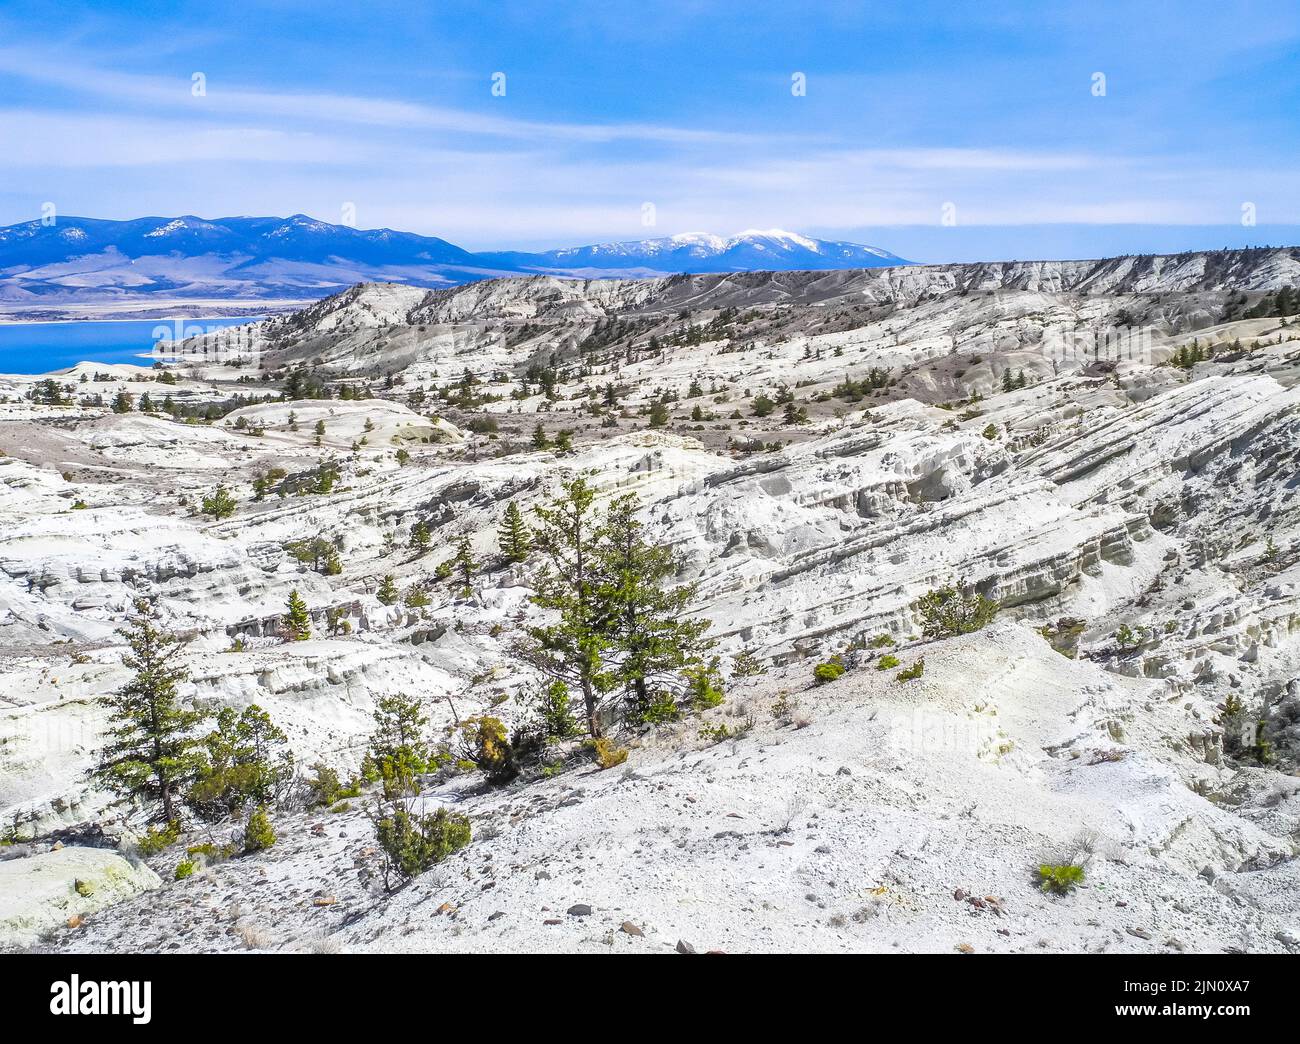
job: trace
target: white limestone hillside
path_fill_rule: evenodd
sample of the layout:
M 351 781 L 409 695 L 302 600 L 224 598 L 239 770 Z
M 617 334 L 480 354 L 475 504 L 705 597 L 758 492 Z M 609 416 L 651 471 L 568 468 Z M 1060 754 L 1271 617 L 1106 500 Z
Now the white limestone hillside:
M 37 404 L 40 377 L 0 377 L 0 843 L 0 891 L 36 872 L 55 845 L 121 855 L 144 895 L 101 906 L 71 930 L 44 899 L 0 907 L 0 944 L 95 949 L 595 949 L 866 950 L 1293 949 L 1300 946 L 1295 870 L 1300 833 L 1300 345 L 1295 317 L 1266 315 L 1270 290 L 1298 281 L 1286 250 L 1081 262 L 579 281 L 527 277 L 438 291 L 370 284 L 238 336 L 238 360 L 194 342 L 165 371 L 89 372 L 61 383 L 65 405 Z M 467 811 L 476 833 L 471 847 L 393 896 L 379 888 L 366 797 L 340 813 L 276 813 L 277 846 L 173 882 L 177 849 L 140 866 L 131 845 L 145 818 L 87 782 L 105 722 L 97 698 L 126 682 L 119 628 L 140 596 L 186 641 L 183 699 L 203 708 L 263 706 L 285 730 L 302 766 L 321 758 L 347 775 L 358 767 L 380 695 L 419 695 L 436 732 L 479 712 L 517 723 L 537 677 L 516 651 L 520 631 L 536 621 L 535 564 L 505 565 L 495 535 L 508 502 L 530 511 L 579 474 L 607 500 L 635 491 L 649 535 L 676 551 L 727 674 L 742 651 L 769 667 L 767 676 L 728 679 L 728 703 L 700 719 L 619 735 L 632 749 L 626 766 L 602 772 L 580 756 L 561 776 L 491 790 L 472 774 L 430 779 L 425 799 Z M 974 588 L 1002 606 L 992 628 L 943 642 L 920 641 L 919 598 L 946 584 Z M 1041 861 L 1085 860 L 1088 885 L 1065 898 L 1044 897 L 1030 879 Z M 902 683 L 867 648 L 889 634 L 904 666 L 925 657 L 923 677 Z M 310 609 L 311 640 L 285 642 L 281 617 L 294 590 Z M 811 687 L 812 666 L 837 653 L 853 668 L 832 685 Z M 445 574 L 462 537 L 476 565 L 468 591 Z M 1095 337 L 1118 326 L 1140 334 L 1138 351 L 1108 351 Z M 107 404 L 125 387 L 155 409 L 114 414 Z M 203 510 L 219 484 L 237 501 L 227 518 Z M 711 746 L 697 732 L 721 721 L 742 734 Z M 1264 744 L 1243 746 L 1242 721 Z
M 1162 698 L 1160 685 L 1111 677 L 1092 665 L 1067 662 L 1025 627 L 1001 624 L 985 634 L 912 649 L 927 660 L 924 678 L 904 684 L 870 668 L 811 690 L 805 669 L 787 670 L 735 687 L 730 709 L 709 715 L 732 725 L 753 720 L 742 737 L 713 745 L 694 736 L 695 724 L 646 735 L 619 769 L 574 771 L 551 781 L 482 792 L 463 780 L 426 792 L 423 801 L 469 813 L 479 840 L 390 898 L 376 897 L 376 857 L 362 810 L 280 820 L 285 839 L 265 854 L 218 865 L 54 936 L 52 945 L 76 951 L 183 949 L 628 952 L 721 951 L 1018 952 L 1156 952 L 1243 949 L 1283 953 L 1299 945 L 1296 866 L 1289 843 L 1194 794 L 1185 780 L 1199 771 L 1189 754 L 1149 740 L 1188 727 L 1187 713 Z M 1067 897 L 1044 896 L 1032 881 L 1039 863 L 1082 862 L 1091 883 Z M 797 724 L 774 721 L 772 705 L 785 692 L 799 703 Z

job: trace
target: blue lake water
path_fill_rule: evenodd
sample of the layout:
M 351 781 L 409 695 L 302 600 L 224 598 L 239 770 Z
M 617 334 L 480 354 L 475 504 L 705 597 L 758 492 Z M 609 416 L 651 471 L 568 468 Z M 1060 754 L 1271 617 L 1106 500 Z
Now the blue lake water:
M 210 318 L 191 320 L 169 319 L 40 323 L 0 323 L 0 374 L 35 374 L 65 369 L 83 361 L 150 365 L 153 346 L 158 340 L 171 340 L 220 328 L 245 324 L 256 320 L 252 317 L 226 319 Z

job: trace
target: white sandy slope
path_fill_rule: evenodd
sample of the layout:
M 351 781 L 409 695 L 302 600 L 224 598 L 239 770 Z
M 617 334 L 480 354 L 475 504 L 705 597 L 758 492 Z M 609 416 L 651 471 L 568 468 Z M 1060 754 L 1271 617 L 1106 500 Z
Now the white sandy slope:
M 129 861 L 113 851 L 83 847 L 63 847 L 21 858 L 0 859 L 0 948 L 32 945 L 44 933 L 132 896 L 158 887 L 161 881 L 149 868 L 138 862 Z
M 594 951 L 672 952 L 681 939 L 701 951 L 1023 951 L 1289 950 L 1300 938 L 1300 905 L 1292 843 L 1217 806 L 1188 787 L 1200 756 L 1182 737 L 1196 722 L 1153 683 L 1124 680 L 1063 658 L 1022 625 L 1001 624 L 975 635 L 905 649 L 904 664 L 925 655 L 924 677 L 905 684 L 867 664 L 831 684 L 809 689 L 809 664 L 739 685 L 726 706 L 706 717 L 733 727 L 753 716 L 748 734 L 713 745 L 695 738 L 698 720 L 642 737 L 624 767 L 578 769 L 552 780 L 483 791 L 467 776 L 425 792 L 425 805 L 447 805 L 470 815 L 476 837 L 469 847 L 391 896 L 379 888 L 370 824 L 359 810 L 278 819 L 281 842 L 267 853 L 218 865 L 56 936 L 48 945 L 71 950 L 196 948 L 329 949 L 428 952 Z M 1034 883 L 1039 863 L 1082 862 L 1086 884 L 1068 897 L 1045 896 Z M 771 702 L 790 691 L 803 728 L 774 721 Z M 156 861 L 165 877 L 172 854 Z

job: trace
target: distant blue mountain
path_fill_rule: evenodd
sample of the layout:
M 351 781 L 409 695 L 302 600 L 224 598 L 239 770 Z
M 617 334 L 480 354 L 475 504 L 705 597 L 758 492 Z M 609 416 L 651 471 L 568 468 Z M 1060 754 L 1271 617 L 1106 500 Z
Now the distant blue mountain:
M 148 297 L 264 300 L 318 298 L 362 281 L 391 281 L 438 288 L 498 276 L 538 273 L 604 277 L 704 272 L 846 269 L 910 263 L 886 251 L 856 244 L 818 240 L 778 230 L 747 232 L 727 239 L 703 233 L 632 242 L 600 244 L 546 252 L 469 252 L 445 240 L 387 229 L 365 230 L 323 222 L 300 214 L 289 217 L 237 217 L 208 220 L 189 215 L 175 218 L 151 217 L 122 221 L 60 216 L 51 226 L 35 221 L 0 228 L 0 302 L 16 305 L 134 301 Z

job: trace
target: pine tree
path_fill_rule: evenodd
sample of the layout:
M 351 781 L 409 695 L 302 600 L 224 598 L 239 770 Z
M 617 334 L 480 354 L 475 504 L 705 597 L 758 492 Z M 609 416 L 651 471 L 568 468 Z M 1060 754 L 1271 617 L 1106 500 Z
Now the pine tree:
M 670 414 L 666 404 L 660 397 L 653 402 L 650 410 L 648 423 L 651 428 L 658 428 L 666 426 L 670 420 Z
M 244 831 L 244 853 L 249 854 L 263 850 L 272 846 L 276 843 L 276 837 L 265 807 L 259 805 L 252 810 Z
M 396 602 L 399 596 L 399 592 L 393 574 L 386 574 L 383 578 L 380 586 L 377 592 L 377 597 L 380 602 L 385 605 L 391 605 Z
M 290 593 L 287 605 L 287 610 L 282 619 L 282 624 L 285 635 L 289 640 L 300 641 L 309 639 L 311 635 L 310 622 L 310 617 L 306 604 L 294 588 Z
M 222 708 L 217 717 L 217 727 L 203 739 L 207 760 L 199 777 L 187 796 L 208 819 L 238 814 L 249 801 L 265 806 L 280 797 L 293 777 L 294 759 L 287 747 L 287 736 L 257 704 L 251 704 L 240 714 L 232 708 Z
M 32 393 L 32 399 L 34 403 L 49 405 L 66 405 L 68 401 L 62 394 L 56 381 L 51 378 L 38 382 Z
M 204 717 L 203 713 L 182 708 L 176 688 L 189 674 L 177 661 L 181 639 L 158 628 L 155 608 L 144 599 L 135 601 L 135 615 L 121 631 L 131 650 L 122 662 L 136 674 L 127 684 L 114 693 L 100 698 L 98 702 L 109 710 L 108 743 L 102 751 L 94 775 L 101 784 L 125 796 L 161 800 L 163 819 L 169 823 L 176 819 L 176 799 L 198 775 L 203 763 L 194 731 Z
M 533 431 L 531 443 L 534 449 L 539 450 L 544 450 L 548 448 L 550 444 L 542 424 L 539 421 Z
M 119 414 L 123 414 L 131 412 L 133 408 L 133 396 L 124 390 L 118 392 L 113 401 L 112 406 L 112 412 Z
M 713 643 L 704 637 L 710 621 L 686 618 L 697 591 L 694 584 L 671 586 L 681 564 L 669 546 L 650 543 L 644 537 L 644 526 L 636 517 L 640 502 L 635 494 L 627 494 L 614 500 L 607 513 L 598 551 L 602 584 L 602 598 L 610 610 L 610 659 L 618 661 L 614 672 L 630 698 L 630 713 L 639 720 L 668 686 L 669 680 L 700 660 Z
M 412 528 L 409 543 L 410 548 L 422 552 L 427 551 L 431 544 L 431 532 L 426 522 L 418 520 Z
M 503 520 L 498 530 L 498 546 L 503 557 L 507 563 L 521 563 L 526 560 L 531 544 L 531 538 L 518 505 L 515 501 L 510 501 L 505 510 Z
M 372 781 L 383 781 L 386 797 L 419 790 L 414 777 L 429 770 L 433 765 L 426 737 L 429 722 L 418 700 L 401 693 L 380 698 L 373 715 L 375 726 L 362 767 L 363 776 Z
M 227 490 L 223 484 L 219 484 L 210 496 L 203 498 L 201 508 L 203 513 L 212 515 L 214 519 L 221 520 L 233 515 L 236 509 L 237 503 Z
M 1002 373 L 1001 387 L 1003 392 L 1009 392 L 1015 390 L 1015 383 L 1010 368 L 1005 368 Z
M 469 535 L 462 535 L 458 540 L 454 563 L 455 570 L 459 573 L 463 586 L 466 590 L 470 590 L 473 573 L 477 565 L 472 556 L 472 550 Z
M 587 727 L 592 736 L 600 736 L 598 712 L 602 697 L 614 683 L 602 660 L 609 644 L 605 630 L 606 606 L 600 595 L 597 544 L 602 531 L 594 507 L 595 491 L 580 477 L 564 483 L 562 490 L 548 505 L 534 508 L 540 522 L 534 536 L 534 545 L 545 562 L 534 583 L 534 603 L 557 614 L 556 622 L 530 627 L 520 652 L 545 674 L 582 693 Z

